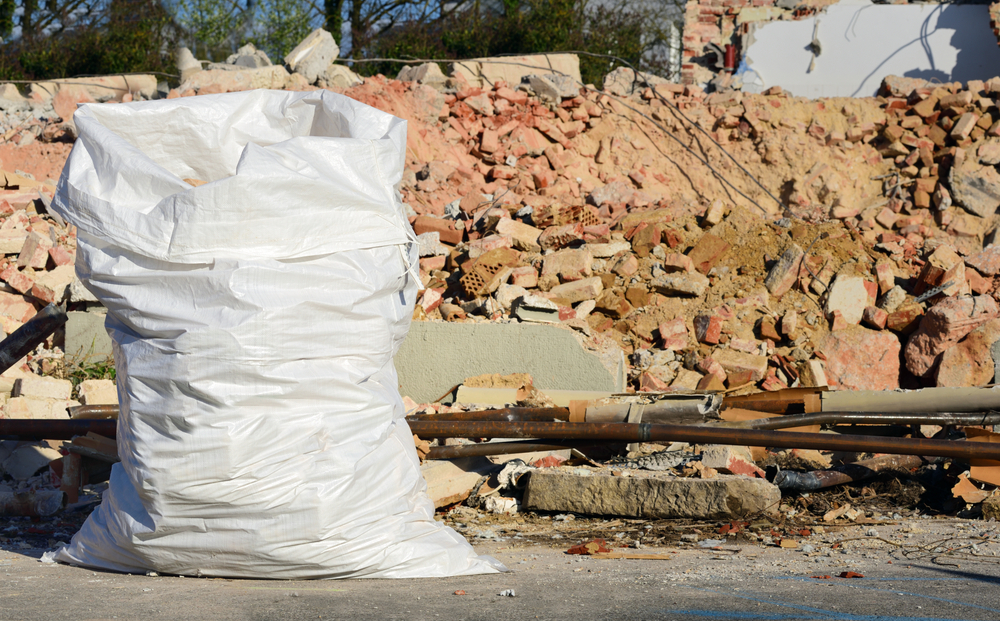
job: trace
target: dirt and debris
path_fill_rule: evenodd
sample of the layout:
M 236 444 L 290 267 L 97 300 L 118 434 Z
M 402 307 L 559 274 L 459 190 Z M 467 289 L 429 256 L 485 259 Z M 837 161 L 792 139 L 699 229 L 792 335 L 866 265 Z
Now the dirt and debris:
M 412 315 L 417 322 L 542 322 L 572 331 L 595 349 L 612 343 L 627 356 L 627 393 L 710 391 L 731 396 L 801 387 L 856 390 L 989 385 L 997 374 L 994 347 L 1000 340 L 1000 252 L 993 246 L 1000 203 L 1000 79 L 936 85 L 888 77 L 878 98 L 806 100 L 773 88 L 762 94 L 704 92 L 695 87 L 653 82 L 612 95 L 591 87 L 540 92 L 539 82 L 472 84 L 461 74 L 410 68 L 402 81 L 379 76 L 362 79 L 324 57 L 297 73 L 279 65 L 193 70 L 171 91 L 105 88 L 100 96 L 73 83 L 21 93 L 8 84 L 2 94 L 0 221 L 0 328 L 8 335 L 49 302 L 64 302 L 71 310 L 100 311 L 74 276 L 75 232 L 46 210 L 74 137 L 70 102 L 124 103 L 159 97 L 186 97 L 254 88 L 329 89 L 404 118 L 409 123 L 406 173 L 398 191 L 419 241 L 421 291 Z M 811 472 L 857 462 L 875 455 L 740 447 L 709 463 L 702 445 L 620 445 L 599 454 L 574 447 L 494 460 L 478 457 L 438 471 L 442 518 L 471 540 L 517 539 L 586 548 L 590 555 L 621 553 L 621 547 L 696 546 L 723 552 L 736 539 L 811 554 L 843 554 L 881 543 L 905 558 L 995 554 L 997 534 L 983 531 L 959 542 L 905 543 L 933 516 L 999 520 L 993 465 L 946 460 L 821 490 L 779 493 L 764 507 L 705 511 L 717 519 L 592 517 L 601 511 L 533 510 L 524 505 L 533 472 L 567 472 L 624 489 L 650 481 L 683 480 L 688 487 L 724 486 L 730 479 L 766 485 L 780 469 Z M 3 471 L 0 493 L 62 489 L 72 502 L 58 517 L 0 517 L 0 546 L 52 547 L 78 528 L 116 457 L 106 437 L 66 443 L 0 443 L 0 456 L 26 455 Z M 1 418 L 67 418 L 73 406 L 118 402 L 112 385 L 76 387 L 65 362 L 67 337 L 60 333 L 0 378 Z M 521 407 L 553 407 L 553 402 L 524 375 L 468 378 L 466 388 L 510 390 Z M 405 400 L 408 414 L 466 412 L 469 404 L 419 404 Z M 473 444 L 466 439 L 417 440 L 423 456 L 434 447 Z M 964 432 L 926 426 L 905 431 L 914 439 Z M 870 529 L 857 540 L 838 536 L 859 527 Z M 891 529 L 898 541 L 866 533 Z

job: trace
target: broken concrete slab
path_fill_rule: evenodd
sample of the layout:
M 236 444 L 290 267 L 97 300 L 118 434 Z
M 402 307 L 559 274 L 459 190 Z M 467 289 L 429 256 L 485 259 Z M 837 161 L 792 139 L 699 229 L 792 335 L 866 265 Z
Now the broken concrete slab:
M 481 477 L 499 468 L 485 457 L 468 457 L 451 460 L 427 460 L 421 464 L 421 472 L 427 484 L 427 492 L 436 508 L 461 502 L 468 497 L 479 481 Z
M 35 444 L 18 446 L 0 465 L 0 469 L 14 479 L 20 481 L 28 479 L 51 462 L 62 457 L 58 451 L 49 447 Z
M 465 78 L 469 85 L 481 87 L 502 80 L 512 87 L 519 84 L 526 75 L 553 73 L 560 75 L 568 75 L 577 85 L 582 85 L 579 58 L 576 54 L 557 53 L 495 58 L 480 58 L 452 63 L 452 72 Z
M 75 362 L 100 362 L 112 359 L 112 342 L 105 328 L 106 310 L 102 308 L 91 311 L 71 311 L 67 313 L 68 317 L 65 329 L 65 345 L 64 349 L 67 360 Z
M 481 324 L 414 322 L 407 337 L 394 360 L 399 378 L 400 392 L 420 403 L 435 400 L 470 376 L 488 373 L 528 373 L 532 375 L 535 387 L 543 391 L 549 389 L 619 392 L 624 390 L 625 355 L 620 353 L 613 372 L 603 364 L 601 359 L 584 349 L 571 330 L 548 326 L 528 324 Z
M 781 494 L 778 488 L 765 480 L 733 475 L 719 475 L 713 479 L 681 478 L 664 472 L 646 471 L 629 471 L 629 476 L 614 476 L 609 470 L 583 467 L 558 467 L 532 471 L 527 484 L 522 505 L 526 509 L 647 518 L 731 519 L 761 513 L 774 513 L 779 506 Z
M 284 61 L 293 72 L 303 75 L 310 84 L 314 83 L 327 69 L 338 55 L 340 50 L 331 33 L 322 29 L 316 29 L 300 42 L 289 54 L 285 56 Z

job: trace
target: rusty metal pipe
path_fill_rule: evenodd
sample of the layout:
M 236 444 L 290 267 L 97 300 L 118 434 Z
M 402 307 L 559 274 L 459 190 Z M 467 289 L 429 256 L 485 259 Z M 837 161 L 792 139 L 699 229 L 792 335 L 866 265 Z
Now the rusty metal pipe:
M 781 490 L 810 491 L 872 478 L 884 471 L 897 470 L 907 470 L 918 468 L 929 461 L 917 455 L 885 455 L 844 465 L 829 469 L 802 473 L 790 471 L 780 471 L 775 476 L 773 481 Z
M 533 440 L 525 441 L 493 442 L 455 446 L 446 446 L 432 447 L 425 459 L 448 459 L 477 456 L 503 455 L 542 451 L 589 448 L 596 442 L 566 441 L 552 440 L 545 443 Z
M 470 438 L 525 438 L 638 442 L 676 442 L 850 451 L 857 451 L 937 456 L 965 459 L 1000 459 L 1000 444 L 981 442 L 962 442 L 939 440 L 892 438 L 747 429 L 675 425 L 612 423 L 478 422 L 407 421 L 413 433 L 423 438 L 465 437 Z
M 77 436 L 83 436 L 91 432 L 113 439 L 116 435 L 117 420 L 81 420 L 59 419 L 1 419 L 0 424 L 0 437 L 16 437 L 23 440 L 60 439 L 67 440 Z
M 804 414 L 794 414 L 777 417 L 756 419 L 724 424 L 725 427 L 768 430 L 783 429 L 818 424 L 874 424 L 897 425 L 935 425 L 946 426 L 993 425 L 1000 424 L 1000 413 L 992 411 L 979 413 L 940 413 L 936 412 L 899 414 L 862 412 L 820 412 Z
M 508 421 L 541 422 L 568 421 L 570 414 L 568 408 L 504 408 L 491 410 L 460 412 L 449 412 L 425 414 L 417 414 L 406 416 L 407 420 L 432 421 Z
M 115 404 L 94 404 L 92 405 L 86 405 L 76 406 L 68 408 L 71 419 L 110 419 L 117 418 L 120 412 L 119 405 Z

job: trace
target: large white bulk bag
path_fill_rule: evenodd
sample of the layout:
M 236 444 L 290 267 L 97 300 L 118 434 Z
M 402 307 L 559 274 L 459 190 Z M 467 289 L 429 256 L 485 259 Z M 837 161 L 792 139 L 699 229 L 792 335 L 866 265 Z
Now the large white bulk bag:
M 331 92 L 250 92 L 130 104 L 82 106 L 74 117 L 79 136 L 60 181 L 53 209 L 78 228 L 78 275 L 108 309 L 107 327 L 113 339 L 121 409 L 117 432 L 121 463 L 115 465 L 102 503 L 56 560 L 124 572 L 153 571 L 183 575 L 270 578 L 425 577 L 497 572 L 505 568 L 490 557 L 478 557 L 464 539 L 435 520 L 403 409 L 392 359 L 406 333 L 417 288 L 412 272 L 416 248 L 395 187 L 402 178 L 406 140 L 405 121 Z M 208 181 L 196 188 L 183 179 Z

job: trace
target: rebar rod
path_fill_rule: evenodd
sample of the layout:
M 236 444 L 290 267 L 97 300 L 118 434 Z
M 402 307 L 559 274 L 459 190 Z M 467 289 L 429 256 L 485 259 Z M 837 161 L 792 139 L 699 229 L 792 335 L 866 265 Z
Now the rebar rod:
M 819 424 L 861 424 L 967 426 L 972 425 L 993 425 L 1000 424 L 1000 412 L 962 412 L 958 413 L 944 412 L 910 413 L 834 412 L 819 412 L 804 414 L 795 414 L 728 423 L 723 424 L 731 428 L 742 428 L 766 430 L 782 429 Z

